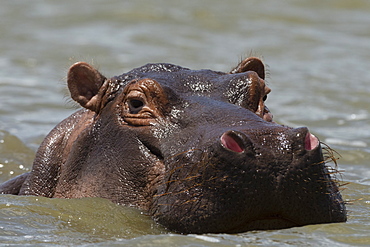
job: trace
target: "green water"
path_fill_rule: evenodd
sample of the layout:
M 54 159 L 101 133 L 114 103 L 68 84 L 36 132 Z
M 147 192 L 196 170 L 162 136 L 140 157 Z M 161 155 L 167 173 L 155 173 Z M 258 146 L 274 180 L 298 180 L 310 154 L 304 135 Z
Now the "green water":
M 36 0 L 32 1 L 3 1 L 0 10 L 0 182 L 29 170 L 37 147 L 48 132 L 60 121 L 75 111 L 76 107 L 69 99 L 65 84 L 65 76 L 69 66 L 74 62 L 82 60 L 94 64 L 107 76 L 117 75 L 148 62 L 169 62 L 195 69 L 207 68 L 226 71 L 237 64 L 241 58 L 251 54 L 262 57 L 268 65 L 269 74 L 268 83 L 273 91 L 266 102 L 277 122 L 295 127 L 306 126 L 323 141 L 340 153 L 339 168 L 342 172 L 343 183 L 349 183 L 343 191 L 344 200 L 348 201 L 348 223 L 318 225 L 274 231 L 260 231 L 237 234 L 178 235 L 167 232 L 153 223 L 149 217 L 134 209 L 122 207 L 98 198 L 71 200 L 8 196 L 0 196 L 0 245 L 39 246 L 156 246 L 252 246 L 265 245 L 288 246 L 341 246 L 370 245 L 370 87 L 370 2 L 366 0 L 285 1 L 244 1 L 240 0 L 220 1 L 139 0 L 133 1 L 47 1 Z

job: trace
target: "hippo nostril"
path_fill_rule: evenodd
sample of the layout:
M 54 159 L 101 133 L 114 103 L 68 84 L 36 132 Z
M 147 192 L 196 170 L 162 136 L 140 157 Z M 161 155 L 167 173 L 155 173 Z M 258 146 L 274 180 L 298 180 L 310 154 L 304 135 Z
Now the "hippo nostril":
M 243 141 L 241 138 L 236 132 L 232 131 L 227 131 L 221 136 L 220 140 L 223 147 L 232 151 L 240 153 L 244 151 L 244 148 Z
M 309 132 L 307 132 L 305 139 L 305 149 L 308 151 L 315 149 L 319 144 L 319 142 L 318 138 L 313 135 Z

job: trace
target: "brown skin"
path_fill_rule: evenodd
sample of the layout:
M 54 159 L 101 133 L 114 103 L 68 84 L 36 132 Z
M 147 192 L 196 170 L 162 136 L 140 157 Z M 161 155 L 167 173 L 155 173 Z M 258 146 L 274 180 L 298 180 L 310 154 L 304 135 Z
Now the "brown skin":
M 265 105 L 265 101 L 271 90 L 266 86 L 264 64 L 257 58 L 252 57 L 244 60 L 229 73 L 204 70 L 195 71 L 169 64 L 149 64 L 108 80 L 88 63 L 76 63 L 70 69 L 68 75 L 68 86 L 72 98 L 84 108 L 63 121 L 50 132 L 39 148 L 31 172 L 17 177 L 0 185 L 0 193 L 65 198 L 102 197 L 123 205 L 137 207 L 150 213 L 156 221 L 171 230 L 184 233 L 226 232 L 230 233 L 262 229 L 275 229 L 321 223 L 346 222 L 346 210 L 337 186 L 330 176 L 323 157 L 319 140 L 305 128 L 292 129 L 272 122 L 272 115 Z

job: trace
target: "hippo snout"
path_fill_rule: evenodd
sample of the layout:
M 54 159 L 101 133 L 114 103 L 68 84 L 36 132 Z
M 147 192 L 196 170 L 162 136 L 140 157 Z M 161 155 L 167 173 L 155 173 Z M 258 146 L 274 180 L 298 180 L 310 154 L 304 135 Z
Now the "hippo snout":
M 176 231 L 197 233 L 210 232 L 241 232 L 251 230 L 277 229 L 318 223 L 339 222 L 346 220 L 345 208 L 340 197 L 336 183 L 330 179 L 330 174 L 326 167 L 319 139 L 306 128 L 292 128 L 271 123 L 264 123 L 258 128 L 248 125 L 230 130 L 222 131 L 216 142 L 205 148 L 203 152 L 198 148 L 173 157 L 178 168 L 171 172 L 166 180 L 171 182 L 164 184 L 155 200 L 157 206 L 154 215 L 157 221 Z

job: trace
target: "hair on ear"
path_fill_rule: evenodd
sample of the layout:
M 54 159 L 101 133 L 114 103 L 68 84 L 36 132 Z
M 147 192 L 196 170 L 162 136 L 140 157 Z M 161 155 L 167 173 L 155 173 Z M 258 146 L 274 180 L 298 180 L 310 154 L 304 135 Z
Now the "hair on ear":
M 249 71 L 253 71 L 257 73 L 260 78 L 265 79 L 265 67 L 263 63 L 259 58 L 255 57 L 250 57 L 248 58 L 243 60 L 233 69 L 232 69 L 230 73 L 232 74 L 239 73 L 243 73 Z

